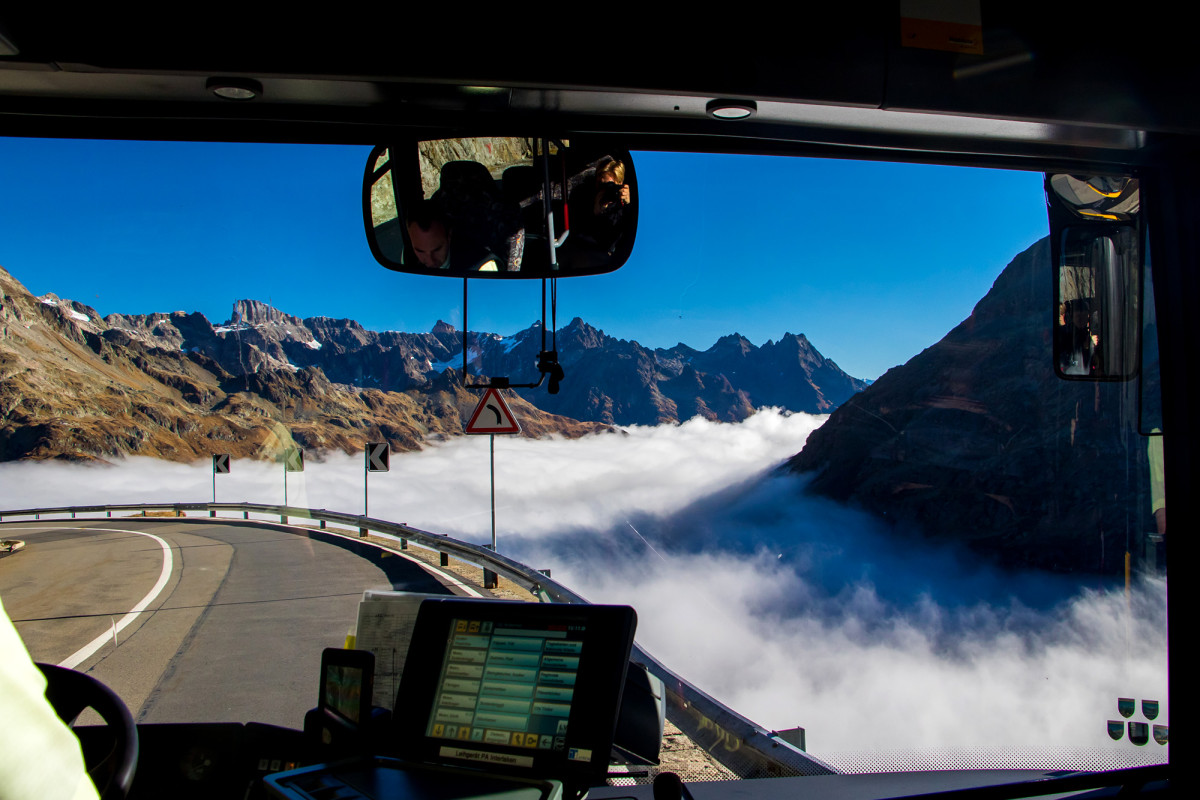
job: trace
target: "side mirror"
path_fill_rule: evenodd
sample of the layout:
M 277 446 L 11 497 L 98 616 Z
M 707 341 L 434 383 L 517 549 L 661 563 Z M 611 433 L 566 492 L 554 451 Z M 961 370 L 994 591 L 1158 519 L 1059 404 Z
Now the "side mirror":
M 1140 362 L 1142 268 L 1138 186 L 1135 179 L 1060 175 L 1048 175 L 1046 180 L 1051 232 L 1052 259 L 1055 265 L 1053 358 L 1056 374 L 1067 380 L 1129 380 L 1137 374 Z
M 363 183 L 363 214 L 367 238 L 376 261 L 388 269 L 413 274 L 492 279 L 537 279 L 601 274 L 619 269 L 628 259 L 636 235 L 638 211 L 637 181 L 630 153 L 607 142 L 590 139 L 555 140 L 512 137 L 489 137 L 396 142 L 374 148 L 368 158 Z

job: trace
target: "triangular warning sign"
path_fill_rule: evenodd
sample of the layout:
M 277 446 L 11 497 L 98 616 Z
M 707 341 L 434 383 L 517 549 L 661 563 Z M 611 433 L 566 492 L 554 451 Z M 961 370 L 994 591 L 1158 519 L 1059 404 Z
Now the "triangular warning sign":
M 514 434 L 520 432 L 520 427 L 515 418 L 502 397 L 495 388 L 489 388 L 483 396 L 473 413 L 465 429 L 465 434 Z

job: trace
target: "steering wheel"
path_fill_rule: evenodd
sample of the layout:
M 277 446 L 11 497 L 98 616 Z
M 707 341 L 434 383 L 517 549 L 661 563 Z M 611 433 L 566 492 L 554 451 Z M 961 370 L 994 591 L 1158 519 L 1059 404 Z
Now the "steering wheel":
M 92 747 L 85 749 L 85 760 L 88 773 L 103 800 L 119 800 L 126 797 L 133 782 L 139 750 L 137 729 L 131 713 L 121 699 L 108 687 L 91 676 L 70 669 L 43 663 L 36 663 L 47 679 L 46 699 L 64 722 L 70 727 L 84 709 L 93 708 L 105 722 L 113 740 L 110 749 L 97 755 Z

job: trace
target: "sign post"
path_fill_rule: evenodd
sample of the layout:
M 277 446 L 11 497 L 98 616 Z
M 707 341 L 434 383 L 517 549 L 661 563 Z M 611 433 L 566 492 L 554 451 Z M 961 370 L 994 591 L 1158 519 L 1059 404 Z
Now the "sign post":
M 495 505 L 495 480 L 494 482 L 495 470 L 494 448 L 495 434 L 489 435 L 490 455 L 490 500 L 491 522 L 491 547 L 493 552 L 497 552 L 496 520 Z
M 364 517 L 369 516 L 368 477 L 370 472 L 388 472 L 390 467 L 390 452 L 388 443 L 367 443 L 364 455 Z M 361 528 L 360 537 L 366 537 L 366 528 Z
M 230 454 L 216 454 L 212 456 L 212 470 L 213 474 L 212 501 L 215 505 L 217 501 L 216 496 L 216 481 L 215 479 L 217 474 L 230 474 Z M 210 517 L 215 517 L 215 510 L 210 510 Z
M 497 553 L 495 501 L 495 480 L 494 437 L 498 434 L 514 434 L 520 432 L 520 426 L 497 389 L 489 388 L 479 402 L 466 427 L 465 433 L 471 435 L 489 435 L 490 443 L 491 532 L 491 549 Z M 497 574 L 484 568 L 484 587 L 490 589 L 496 588 L 498 581 Z
M 284 505 L 286 509 L 288 504 L 287 489 L 287 474 L 290 472 L 304 472 L 304 458 L 303 451 L 298 448 L 285 450 L 283 459 L 284 469 Z M 282 516 L 281 521 L 286 523 L 287 519 L 286 514 Z

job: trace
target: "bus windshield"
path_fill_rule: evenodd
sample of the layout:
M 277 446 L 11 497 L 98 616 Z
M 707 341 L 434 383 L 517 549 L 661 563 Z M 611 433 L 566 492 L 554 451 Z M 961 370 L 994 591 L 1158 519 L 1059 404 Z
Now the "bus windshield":
M 1058 328 L 1092 323 L 1084 306 L 1057 309 L 1042 173 L 748 155 L 636 152 L 638 233 L 630 259 L 620 271 L 559 282 L 544 324 L 565 372 L 561 388 L 504 391 L 521 435 L 462 436 L 480 394 L 463 387 L 464 344 L 471 377 L 529 373 L 543 345 L 540 282 L 473 282 L 466 325 L 461 281 L 388 272 L 374 262 L 362 231 L 360 184 L 369 147 L 0 139 L 3 420 L 0 424 L 0 538 L 24 547 L 0 560 L 0 599 L 34 659 L 88 671 L 116 689 L 140 723 L 257 721 L 298 728 L 315 701 L 322 648 L 343 646 L 365 589 L 454 590 L 437 574 L 400 569 L 412 557 L 438 569 L 438 553 L 365 554 L 329 544 L 315 520 L 239 510 L 185 511 L 195 525 L 162 509 L 75 513 L 71 507 L 171 503 L 248 503 L 364 514 L 495 548 L 597 602 L 631 604 L 638 612 L 637 642 L 684 680 L 841 772 L 967 768 L 1106 769 L 1168 762 L 1165 507 L 1152 293 L 1143 291 L 1141 368 L 1131 380 L 1067 380 L 1056 373 L 1052 344 Z M 366 473 L 368 445 L 388 445 L 390 470 Z

